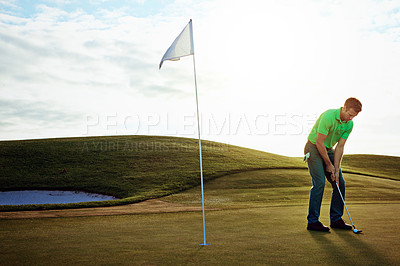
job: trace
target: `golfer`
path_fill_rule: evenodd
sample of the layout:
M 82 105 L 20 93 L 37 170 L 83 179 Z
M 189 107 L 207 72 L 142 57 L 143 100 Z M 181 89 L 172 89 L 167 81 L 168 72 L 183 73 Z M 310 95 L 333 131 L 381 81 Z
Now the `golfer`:
M 338 109 L 330 109 L 321 114 L 309 134 L 307 143 L 304 150 L 308 165 L 309 172 L 312 178 L 312 187 L 310 192 L 309 205 L 309 209 L 307 218 L 308 222 L 307 229 L 312 230 L 329 232 L 330 228 L 322 224 L 319 220 L 321 204 L 323 196 L 325 183 L 325 178 L 331 183 L 333 189 L 330 208 L 330 227 L 348 230 L 353 228 L 342 220 L 344 205 L 334 182 L 338 183 L 343 197 L 345 196 L 345 183 L 340 166 L 346 141 L 352 131 L 353 125 L 352 119 L 362 110 L 362 104 L 357 98 L 350 98 L 345 101 L 344 106 Z M 332 148 L 336 145 L 335 149 Z

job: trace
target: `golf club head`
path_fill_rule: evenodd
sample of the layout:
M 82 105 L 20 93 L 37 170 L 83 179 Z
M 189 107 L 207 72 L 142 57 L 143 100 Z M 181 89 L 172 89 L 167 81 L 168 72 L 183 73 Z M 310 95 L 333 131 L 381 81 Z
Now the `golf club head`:
M 362 233 L 362 230 L 358 230 L 354 228 L 353 233 L 357 234 Z

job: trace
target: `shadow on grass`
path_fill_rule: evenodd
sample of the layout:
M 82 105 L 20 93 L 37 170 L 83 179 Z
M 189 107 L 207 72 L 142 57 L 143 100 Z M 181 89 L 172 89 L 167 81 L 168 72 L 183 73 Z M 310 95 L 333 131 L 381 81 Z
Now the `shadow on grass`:
M 348 251 L 349 255 L 356 253 L 364 257 L 367 257 L 370 264 L 375 265 L 390 265 L 394 262 L 389 261 L 387 257 L 383 256 L 379 253 L 370 245 L 364 242 L 363 239 L 367 236 L 363 234 L 354 234 L 347 231 L 343 231 L 335 230 L 336 235 L 345 242 L 346 242 L 349 247 Z
M 323 232 L 309 231 L 309 232 L 311 236 L 322 248 L 321 252 L 322 252 L 330 258 L 329 261 L 325 261 L 329 264 L 331 264 L 329 262 L 341 264 L 346 265 L 353 265 L 355 261 L 354 260 L 351 255 L 351 253 L 348 253 L 344 246 L 331 240 L 332 238 L 332 233 Z
M 311 236 L 322 248 L 324 252 L 330 259 L 330 261 L 346 265 L 362 264 L 375 265 L 391 265 L 390 261 L 379 253 L 372 247 L 362 240 L 364 234 L 358 234 L 356 235 L 348 231 L 343 231 L 333 230 L 334 234 L 330 233 L 309 231 Z M 337 241 L 338 239 L 342 241 Z

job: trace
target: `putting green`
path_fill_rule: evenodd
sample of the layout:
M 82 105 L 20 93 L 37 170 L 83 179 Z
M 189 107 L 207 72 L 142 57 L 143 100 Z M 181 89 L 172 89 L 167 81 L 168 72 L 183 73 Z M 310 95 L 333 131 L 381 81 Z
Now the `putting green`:
M 275 169 L 240 173 L 227 176 L 205 183 L 206 206 L 219 207 L 220 211 L 206 211 L 207 242 L 212 245 L 204 247 L 199 245 L 203 241 L 201 212 L 171 213 L 65 218 L 52 218 L 9 220 L 0 220 L 0 242 L 2 246 L 0 257 L 1 264 L 108 264 L 169 265 L 242 264 L 263 265 L 267 264 L 324 265 L 400 265 L 399 241 L 400 219 L 400 182 L 396 181 L 356 175 L 346 175 L 348 207 L 357 228 L 363 230 L 363 234 L 356 235 L 349 231 L 334 230 L 330 233 L 310 232 L 306 230 L 306 219 L 310 178 L 306 170 L 283 170 Z M 162 200 L 191 206 L 200 204 L 200 194 L 199 187 L 191 190 L 164 198 Z M 321 222 L 329 224 L 329 199 L 330 189 L 327 183 L 321 214 Z
M 330 265 L 395 265 L 400 263 L 399 243 L 398 238 L 400 215 L 398 211 L 400 204 L 358 204 L 351 207 L 351 211 L 358 228 L 364 230 L 363 234 L 356 235 L 349 231 L 334 231 L 330 233 L 310 232 L 305 229 L 306 206 L 272 207 L 255 208 L 235 210 L 211 211 L 207 213 L 207 241 L 212 245 L 204 247 L 198 245 L 203 241 L 202 234 L 201 213 L 174 213 L 164 214 L 42 219 L 26 220 L 0 220 L 2 251 L 0 257 L 2 264 L 82 264 L 86 265 L 97 264 L 115 264 L 120 263 L 145 265 L 168 264 L 191 264 L 195 265 L 216 264 L 268 264 L 311 265 L 315 264 Z M 324 204 L 322 213 L 328 214 L 328 206 Z

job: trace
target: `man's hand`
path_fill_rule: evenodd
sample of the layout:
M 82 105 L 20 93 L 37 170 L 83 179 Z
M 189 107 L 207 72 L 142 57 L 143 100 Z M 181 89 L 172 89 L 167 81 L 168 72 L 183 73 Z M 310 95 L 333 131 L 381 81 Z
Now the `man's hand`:
M 339 173 L 340 169 L 335 169 L 335 171 L 332 181 L 336 181 L 337 184 L 339 184 Z
M 332 181 L 335 181 L 335 168 L 332 164 L 328 164 L 326 167 L 326 172 L 330 173 L 332 175 L 330 176 Z

